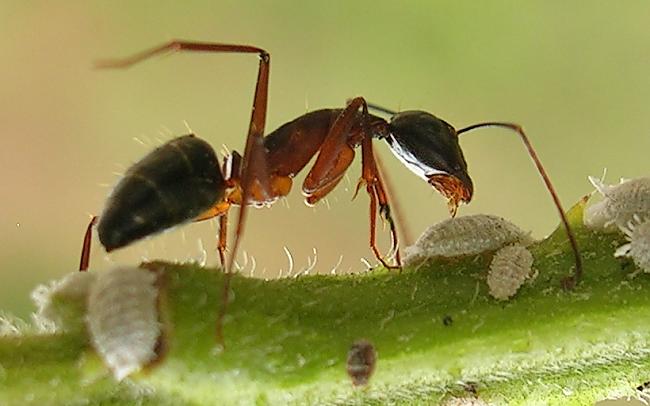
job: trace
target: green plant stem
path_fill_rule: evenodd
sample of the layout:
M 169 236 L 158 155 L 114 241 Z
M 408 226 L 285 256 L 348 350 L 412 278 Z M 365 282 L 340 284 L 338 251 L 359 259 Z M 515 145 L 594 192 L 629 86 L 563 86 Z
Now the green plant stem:
M 224 326 L 227 347 L 223 352 L 216 344 L 214 336 L 223 274 L 189 265 L 157 264 L 161 272 L 161 319 L 165 325 L 165 354 L 159 361 L 121 383 L 117 384 L 92 351 L 83 323 L 65 333 L 50 335 L 24 335 L 0 338 L 0 404 L 101 402 L 116 405 L 136 401 L 146 404 L 277 404 L 296 403 L 331 404 L 433 403 L 451 396 L 477 397 L 488 402 L 516 404 L 587 404 L 609 396 L 629 394 L 650 377 L 650 325 L 642 318 L 650 311 L 649 276 L 628 277 L 635 267 L 628 261 L 615 259 L 612 252 L 622 241 L 620 236 L 595 233 L 582 227 L 580 206 L 570 214 L 584 258 L 584 280 L 571 292 L 561 290 L 561 281 L 571 270 L 573 259 L 561 230 L 531 248 L 538 273 L 512 300 L 502 303 L 489 297 L 486 282 L 490 253 L 467 258 L 434 260 L 421 268 L 393 272 L 378 270 L 351 276 L 306 276 L 267 281 L 235 276 L 232 285 L 233 297 Z M 347 349 L 361 337 L 371 341 L 379 353 L 376 371 L 366 388 L 354 388 L 346 372 Z M 70 305 L 72 315 L 83 321 L 84 305 Z

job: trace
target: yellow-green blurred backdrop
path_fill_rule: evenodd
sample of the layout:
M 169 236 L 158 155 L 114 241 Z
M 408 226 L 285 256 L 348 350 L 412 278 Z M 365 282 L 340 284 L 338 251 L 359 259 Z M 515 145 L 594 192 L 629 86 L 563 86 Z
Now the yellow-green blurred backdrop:
M 126 55 L 174 38 L 253 44 L 268 49 L 272 58 L 268 131 L 312 108 L 343 106 L 346 99 L 358 95 L 394 109 L 425 109 L 460 127 L 483 120 L 508 120 L 524 124 L 567 207 L 591 189 L 586 177 L 609 169 L 608 180 L 647 175 L 650 146 L 650 4 L 645 0 L 619 2 L 483 1 L 322 1 L 88 2 L 0 1 L 0 308 L 26 316 L 30 310 L 28 294 L 35 284 L 76 270 L 82 235 L 90 213 L 98 213 L 119 173 L 161 142 L 187 132 L 185 123 L 219 150 L 223 144 L 242 151 L 250 112 L 257 62 L 253 55 L 177 55 L 155 59 L 125 71 L 99 71 L 91 69 L 93 59 Z M 325 203 L 309 209 L 301 201 L 299 183 L 286 203 L 251 212 L 242 248 L 256 259 L 256 276 L 271 277 L 288 268 L 284 246 L 292 253 L 296 271 L 307 266 L 316 248 L 318 260 L 312 272 L 328 273 L 338 263 L 339 272 L 364 270 L 361 257 L 376 262 L 368 247 L 367 197 L 362 194 L 353 202 L 349 201 L 360 170 L 358 164 Z M 461 208 L 460 214 L 489 213 L 505 216 L 540 237 L 552 231 L 558 222 L 552 203 L 516 136 L 505 131 L 487 130 L 466 135 L 461 140 L 477 190 L 472 205 Z M 200 239 L 208 252 L 208 264 L 216 264 L 214 222 L 186 226 L 105 257 L 97 244 L 92 258 L 95 270 L 116 263 L 137 263 L 142 257 L 181 260 L 201 258 Z M 382 143 L 375 145 L 393 182 L 406 219 L 415 237 L 429 224 L 447 218 L 446 203 L 430 187 L 401 166 Z

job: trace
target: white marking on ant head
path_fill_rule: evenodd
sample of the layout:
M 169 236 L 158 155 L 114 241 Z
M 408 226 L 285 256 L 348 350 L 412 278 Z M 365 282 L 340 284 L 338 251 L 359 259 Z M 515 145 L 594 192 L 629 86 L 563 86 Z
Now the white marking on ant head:
M 601 201 L 591 205 L 585 209 L 583 219 L 586 226 L 593 229 L 598 229 L 608 231 L 615 231 L 616 227 L 623 228 L 627 226 L 635 214 L 643 217 L 650 216 L 650 178 L 639 178 L 622 181 L 617 185 L 606 185 L 600 180 L 593 177 L 589 177 L 590 181 L 603 198 Z
M 404 149 L 396 140 L 393 134 L 391 132 L 386 139 L 390 146 L 391 152 L 413 173 L 422 179 L 426 182 L 429 182 L 429 177 L 438 174 L 448 174 L 447 172 L 431 167 L 420 161 L 409 151 Z
M 486 215 L 472 215 L 448 219 L 442 222 L 430 226 L 418 239 L 413 246 L 406 247 L 405 252 L 404 265 L 419 264 L 432 257 L 451 257 L 467 255 L 474 255 L 486 251 L 495 250 L 509 244 L 518 243 L 524 246 L 534 242 L 529 233 L 525 232 L 512 223 L 498 216 Z
M 530 276 L 533 262 L 533 256 L 527 248 L 517 245 L 505 247 L 496 252 L 491 263 L 487 279 L 490 295 L 499 300 L 506 300 L 515 295 L 524 282 Z
M 637 215 L 633 215 L 633 221 L 630 221 L 626 227 L 621 227 L 621 231 L 625 233 L 626 237 L 629 242 L 618 248 L 615 253 L 615 257 L 628 257 L 632 258 L 636 266 L 646 273 L 650 273 L 650 219 L 642 219 Z
M 86 321 L 92 345 L 118 381 L 138 370 L 156 358 L 155 348 L 161 333 L 157 307 L 158 289 L 155 285 L 156 275 L 150 271 L 132 267 L 120 267 L 97 273 L 96 279 L 90 288 Z

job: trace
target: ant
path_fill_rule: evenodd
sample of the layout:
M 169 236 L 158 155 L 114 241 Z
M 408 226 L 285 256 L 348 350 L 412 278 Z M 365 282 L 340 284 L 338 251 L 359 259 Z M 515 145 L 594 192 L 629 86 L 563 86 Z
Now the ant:
M 582 266 L 577 244 L 558 197 L 541 163 L 521 126 L 503 122 L 484 122 L 457 130 L 446 122 L 424 111 L 396 112 L 368 103 L 361 96 L 350 100 L 345 108 L 322 109 L 306 113 L 264 136 L 270 66 L 270 54 L 262 48 L 245 45 L 193 42 L 175 40 L 124 59 L 99 62 L 98 68 L 125 68 L 159 54 L 171 52 L 252 53 L 259 56 L 258 73 L 248 134 L 243 156 L 235 151 L 225 158 L 221 168 L 212 146 L 192 134 L 176 138 L 157 148 L 131 167 L 114 189 L 101 216 L 92 218 L 85 234 L 80 265 L 82 272 L 88 269 L 92 228 L 97 224 L 99 239 L 107 252 L 123 247 L 137 240 L 186 221 L 198 221 L 219 217 L 220 226 L 217 249 L 226 273 L 223 301 L 216 334 L 221 337 L 221 320 L 228 302 L 229 283 L 235 256 L 242 236 L 248 206 L 267 206 L 290 192 L 295 175 L 317 156 L 302 185 L 307 204 L 313 205 L 335 188 L 354 159 L 356 148 L 361 147 L 362 171 L 354 196 L 364 185 L 369 197 L 370 247 L 378 260 L 387 268 L 401 268 L 397 234 L 387 194 L 373 150 L 372 139 L 383 139 L 401 162 L 436 189 L 447 199 L 450 215 L 455 216 L 459 204 L 470 202 L 473 192 L 473 183 L 467 172 L 467 165 L 458 141 L 459 135 L 474 129 L 486 127 L 500 127 L 512 130 L 522 139 L 544 182 L 560 215 L 575 257 L 575 274 L 567 279 L 569 287 L 580 280 Z M 394 264 L 390 264 L 377 249 L 375 236 L 377 212 L 389 224 Z M 233 205 L 240 207 L 230 261 L 227 265 L 225 257 L 229 208 Z M 391 116 L 390 121 L 373 114 L 369 110 Z

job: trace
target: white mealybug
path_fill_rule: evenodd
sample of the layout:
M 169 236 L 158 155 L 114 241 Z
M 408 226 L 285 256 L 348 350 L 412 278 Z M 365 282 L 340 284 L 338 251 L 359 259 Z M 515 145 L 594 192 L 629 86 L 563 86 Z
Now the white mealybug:
M 616 257 L 626 256 L 632 258 L 636 266 L 646 273 L 650 273 L 650 220 L 646 218 L 642 219 L 637 215 L 633 215 L 633 221 L 630 221 L 626 227 L 621 227 L 621 231 L 625 233 L 628 243 L 618 248 L 615 253 Z
M 19 336 L 26 333 L 30 331 L 30 327 L 28 323 L 14 316 L 4 312 L 0 312 L 0 337 Z
M 91 287 L 88 299 L 87 324 L 93 347 L 111 370 L 118 381 L 138 370 L 156 358 L 155 348 L 161 333 L 161 327 L 158 318 L 158 289 L 155 285 L 156 276 L 153 272 L 133 267 L 119 267 L 111 270 L 97 273 L 96 281 Z
M 509 221 L 497 216 L 479 214 L 452 218 L 431 226 L 418 238 L 414 245 L 405 248 L 404 265 L 418 264 L 429 258 L 440 256 L 445 257 L 452 257 L 466 255 L 472 255 L 491 250 L 495 250 L 509 244 L 518 243 L 522 245 L 528 245 L 534 241 L 529 233 L 525 232 Z
M 515 245 L 513 246 L 507 246 L 497 251 L 492 260 L 487 278 L 487 282 L 490 295 L 499 300 L 506 300 L 515 295 L 519 289 L 530 275 L 533 263 L 533 257 L 529 250 L 522 246 Z
M 583 218 L 585 225 L 593 229 L 600 229 L 608 231 L 615 231 L 617 226 L 622 229 L 627 226 L 629 222 L 633 220 L 633 215 L 638 215 L 643 217 L 650 216 L 650 178 L 639 178 L 621 181 L 618 185 L 606 185 L 601 180 L 594 177 L 589 177 L 590 181 L 596 189 L 603 197 L 602 201 L 593 204 L 585 209 Z
M 31 296 L 36 306 L 37 310 L 33 316 L 34 322 L 38 329 L 45 331 L 64 331 L 73 330 L 83 326 L 79 316 L 85 313 L 88 294 L 91 286 L 95 283 L 96 273 L 92 272 L 74 272 L 57 281 L 52 282 L 47 285 L 40 285 L 32 291 Z

